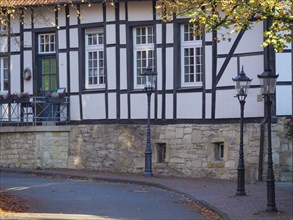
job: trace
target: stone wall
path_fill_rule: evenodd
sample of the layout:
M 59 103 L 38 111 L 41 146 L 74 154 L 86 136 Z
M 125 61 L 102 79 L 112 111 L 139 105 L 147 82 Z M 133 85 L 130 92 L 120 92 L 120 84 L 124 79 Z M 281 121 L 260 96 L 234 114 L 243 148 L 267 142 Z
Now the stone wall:
M 82 169 L 114 172 L 143 173 L 144 169 L 144 154 L 146 142 L 146 125 L 103 124 L 103 125 L 50 126 L 38 127 L 0 128 L 1 162 L 1 167 L 42 168 L 59 168 Z M 167 175 L 197 177 L 211 176 L 218 178 L 235 180 L 237 176 L 237 169 L 239 153 L 239 124 L 187 124 L 151 125 L 153 159 L 153 174 L 158 175 Z M 283 134 L 283 118 L 277 123 L 272 126 L 274 171 L 276 179 L 281 181 L 292 180 L 292 142 L 286 139 Z M 257 180 L 258 171 L 260 140 L 260 123 L 246 123 L 244 127 L 244 156 L 247 182 L 253 182 Z M 165 146 L 165 162 L 161 162 L 158 150 L 159 146 Z M 263 173 L 266 177 L 267 145 L 265 141 Z M 219 145 L 223 145 L 222 158 L 218 158 Z
M 2 167 L 17 168 L 31 168 L 35 169 L 44 168 L 67 168 L 70 127 L 53 127 L 45 126 L 43 127 L 4 127 L 0 129 L 0 163 Z

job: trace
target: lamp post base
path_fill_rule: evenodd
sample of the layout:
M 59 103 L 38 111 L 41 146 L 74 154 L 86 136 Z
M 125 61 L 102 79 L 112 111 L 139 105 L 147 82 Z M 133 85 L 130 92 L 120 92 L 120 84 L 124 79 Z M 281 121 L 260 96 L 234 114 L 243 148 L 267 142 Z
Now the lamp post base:
M 236 192 L 236 196 L 246 196 L 246 192 Z
M 151 171 L 145 171 L 144 174 L 145 177 L 148 177 L 153 176 Z

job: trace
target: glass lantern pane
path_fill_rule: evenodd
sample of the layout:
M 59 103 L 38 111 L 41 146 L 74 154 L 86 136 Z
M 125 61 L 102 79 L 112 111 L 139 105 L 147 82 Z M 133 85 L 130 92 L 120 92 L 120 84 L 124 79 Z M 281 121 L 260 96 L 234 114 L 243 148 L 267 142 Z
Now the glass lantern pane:
M 148 90 L 153 90 L 155 88 L 156 80 L 156 76 L 154 75 L 146 75 L 145 78 L 146 82 L 145 80 L 145 88 Z
M 276 85 L 277 78 L 260 78 L 261 92 L 263 94 L 274 94 Z

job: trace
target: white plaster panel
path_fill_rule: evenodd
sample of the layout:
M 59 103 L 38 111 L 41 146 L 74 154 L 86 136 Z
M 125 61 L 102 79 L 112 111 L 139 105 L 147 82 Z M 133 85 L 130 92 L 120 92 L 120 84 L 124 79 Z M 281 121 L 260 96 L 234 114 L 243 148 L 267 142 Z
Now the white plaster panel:
M 195 119 L 202 118 L 202 94 L 200 93 L 178 93 L 177 96 L 177 118 L 184 119 Z
M 67 86 L 67 61 L 66 63 L 67 59 L 67 54 L 65 53 L 59 53 L 59 63 L 58 61 L 59 65 L 59 87 L 66 88 L 66 91 L 68 91 Z
M 159 94 L 157 97 L 158 98 L 157 101 L 157 117 L 158 119 L 162 118 L 162 95 Z
M 131 118 L 134 119 L 146 119 L 147 117 L 147 96 L 144 92 L 143 94 L 131 94 Z M 151 118 L 153 118 L 154 108 L 154 96 L 152 96 L 151 99 Z
M 105 94 L 85 94 L 87 95 L 82 95 L 83 116 L 84 119 L 104 119 L 106 118 L 105 109 Z
M 24 32 L 24 48 L 28 48 L 32 47 L 32 32 Z
M 205 111 L 206 111 L 205 114 L 206 118 L 209 119 L 211 118 L 211 112 L 212 108 L 211 107 L 212 99 L 212 95 L 210 93 L 206 93 L 205 100 L 206 98 Z
M 261 45 L 263 41 L 263 27 L 262 23 L 258 23 L 260 24 L 255 24 L 253 28 L 251 30 L 247 30 L 242 37 L 235 51 L 235 53 L 243 53 L 252 52 L 263 51 L 263 49 Z M 221 36 L 218 36 L 220 41 L 218 44 L 218 53 L 223 54 L 228 54 L 234 42 L 238 35 L 238 33 L 233 33 L 235 34 L 229 34 L 225 35 L 225 38 L 231 38 L 231 41 L 221 39 Z M 226 34 L 226 33 L 231 31 L 232 30 L 223 29 L 218 32 L 222 33 Z
M 103 21 L 103 17 L 102 4 L 91 4 L 90 8 L 89 6 L 84 4 L 85 5 L 81 5 L 81 22 L 82 24 L 89 23 L 97 22 L 101 22 Z
M 11 82 L 11 93 L 20 92 L 20 71 L 21 73 L 20 66 L 20 55 L 11 55 L 11 61 L 10 66 L 11 70 L 10 74 L 11 79 L 10 84 Z
M 157 65 L 156 63 L 157 67 L 157 88 L 158 90 L 162 90 L 162 50 L 163 49 L 159 48 L 157 50 L 157 59 L 156 61 Z
M 152 6 L 152 2 L 150 1 L 140 1 L 138 2 L 128 2 L 128 20 L 131 21 L 152 20 L 153 19 Z
M 235 93 L 234 89 L 230 90 L 223 90 L 217 91 L 216 96 L 216 118 L 239 118 L 240 116 L 240 105 L 238 99 L 234 97 Z M 259 117 L 263 116 L 263 102 L 257 102 L 257 96 L 259 93 L 259 89 L 250 89 L 248 92 L 246 100 L 244 117 Z
M 63 27 L 66 26 L 66 13 L 64 5 L 63 7 L 61 7 L 63 6 L 59 7 L 58 14 L 58 25 L 59 27 Z
M 116 89 L 116 55 L 116 48 L 114 47 L 110 47 L 112 48 L 107 48 L 107 74 L 107 78 L 108 88 L 111 89 Z
M 206 46 L 205 55 L 205 72 L 206 70 L 205 75 L 206 85 L 206 89 L 211 89 L 212 87 L 212 47 L 210 46 Z
M 263 47 L 261 46 L 263 42 L 263 23 L 261 22 L 259 23 L 254 25 L 254 26 L 251 30 L 247 30 L 244 34 L 237 48 L 236 49 L 235 53 L 241 53 L 259 51 L 263 51 Z
M 162 24 L 157 24 L 156 27 L 156 35 L 157 39 L 155 40 L 157 40 L 157 44 L 162 44 Z
M 126 19 L 125 12 L 125 2 L 119 2 L 119 20 L 125 20 Z
M 8 44 L 7 37 L 0 37 L 0 52 L 7 52 L 8 50 Z
M 173 107 L 174 109 L 173 102 L 173 94 L 166 94 L 166 103 L 165 112 L 166 110 L 165 115 L 166 119 L 172 119 L 173 117 Z
M 123 119 L 127 119 L 128 117 L 128 101 L 127 94 L 121 94 L 120 97 L 120 118 Z
M 248 91 L 246 100 L 244 113 L 244 117 L 263 117 L 264 113 L 264 106 L 263 102 L 258 102 L 257 97 L 258 99 L 258 95 L 260 95 L 260 88 L 250 88 Z M 239 116 L 237 117 L 240 117 L 240 105 L 237 99 L 238 98 L 234 98 L 237 100 L 238 104 L 238 110 Z M 234 93 L 235 95 L 235 90 Z
M 11 37 L 11 43 L 10 48 L 12 53 L 13 52 L 20 51 L 20 42 L 21 44 L 20 39 L 20 37 Z
M 208 41 L 212 41 L 212 34 L 210 31 L 209 33 L 205 33 L 205 40 Z
M 74 25 L 78 24 L 78 20 L 77 16 L 76 9 L 72 7 L 69 7 L 69 21 L 70 25 Z
M 124 49 L 120 49 L 120 89 L 127 89 L 127 56 L 126 52 L 127 53 L 126 49 L 122 48 Z
M 240 59 L 240 67 L 244 66 L 244 71 L 248 77 L 252 79 L 251 84 L 252 85 L 259 85 L 259 80 L 257 77 L 257 75 L 262 73 L 264 71 L 263 66 L 264 68 L 264 60 L 262 55 L 258 56 L 254 56 L 242 57 Z M 234 75 L 236 76 L 237 72 Z
M 54 7 L 51 7 L 47 6 L 49 7 L 44 7 L 34 8 L 34 26 L 36 29 L 39 28 L 43 28 L 47 27 L 47 28 L 56 26 L 55 25 L 55 11 Z
M 106 43 L 109 44 L 115 44 L 116 42 L 116 32 L 115 25 L 113 24 L 109 25 L 106 25 L 106 37 L 107 35 Z
M 72 28 L 74 29 L 70 29 L 70 48 L 75 48 L 79 47 L 78 40 L 78 29 L 76 28 Z
M 119 28 L 120 32 L 119 31 L 120 38 L 120 44 L 126 44 L 126 26 L 124 25 L 120 25 L 120 30 Z
M 292 74 L 291 69 L 292 71 L 291 62 L 291 54 L 289 53 L 277 53 L 276 56 L 276 74 L 279 74 L 278 81 L 291 81 L 292 79 Z
M 174 41 L 173 36 L 174 38 L 174 33 L 173 35 L 174 29 L 174 24 L 171 24 L 167 23 L 166 26 L 166 34 L 167 32 L 166 39 L 166 43 L 173 43 Z
M 59 30 L 58 33 L 58 39 L 59 49 L 66 49 L 66 30 Z
M 166 48 L 166 89 L 173 89 L 174 78 L 174 74 L 178 74 L 176 73 L 174 73 L 174 65 L 173 67 L 174 59 L 174 52 L 173 48 Z
M 79 121 L 80 119 L 80 107 L 79 102 L 80 104 L 79 96 L 70 96 L 70 119 L 73 120 Z
M 79 57 L 78 52 L 74 51 L 70 52 L 70 82 L 71 92 L 78 92 L 79 90 L 79 68 L 78 55 Z
M 292 87 L 290 86 L 277 86 L 276 91 L 276 107 L 277 115 L 292 115 Z
M 109 93 L 108 96 L 108 112 L 109 110 L 108 115 L 109 119 L 116 119 L 117 117 L 117 106 L 116 97 L 116 93 Z
M 238 72 L 237 67 L 237 58 L 233 57 L 230 61 L 225 70 L 217 86 L 234 86 L 234 83 L 232 79 L 233 77 L 237 76 Z M 225 58 L 220 58 L 222 59 L 218 59 L 218 73 L 225 60 Z M 246 67 L 245 70 L 244 68 L 245 72 L 246 72 Z
M 115 21 L 115 7 L 111 5 L 108 4 L 106 7 L 106 21 Z
M 25 11 L 24 9 L 24 21 L 23 19 L 24 24 L 24 28 L 27 29 L 31 28 L 31 11 L 30 9 L 26 9 Z
M 33 84 L 34 74 L 32 66 L 32 51 L 24 51 L 24 68 L 28 68 L 30 69 L 32 73 L 32 77 L 29 81 L 25 80 L 24 81 L 24 92 L 28 92 L 29 94 L 33 94 Z
M 10 27 L 11 33 L 15 34 L 16 33 L 20 33 L 20 22 L 17 15 L 16 14 L 16 18 L 11 18 L 10 25 L 12 26 Z
M 216 92 L 216 102 L 215 117 L 218 118 L 239 118 L 240 115 L 239 110 L 240 106 L 237 98 L 234 98 L 235 94 L 235 90 L 220 90 Z

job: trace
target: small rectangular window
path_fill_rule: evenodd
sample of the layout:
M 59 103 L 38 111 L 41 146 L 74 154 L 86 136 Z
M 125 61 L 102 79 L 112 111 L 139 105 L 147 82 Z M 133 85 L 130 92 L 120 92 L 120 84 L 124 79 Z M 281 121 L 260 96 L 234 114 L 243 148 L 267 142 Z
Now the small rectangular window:
M 8 63 L 8 58 L 6 57 L 0 57 L 0 91 L 8 91 L 9 89 L 9 80 Z
M 223 161 L 224 157 L 224 143 L 220 142 L 221 143 L 215 143 L 214 154 L 215 155 L 214 159 L 218 161 Z
M 92 88 L 103 88 L 105 87 L 104 56 L 104 35 L 102 31 L 102 29 L 96 28 L 94 29 L 87 29 L 85 32 L 85 44 L 86 58 L 85 56 L 86 62 L 86 69 L 85 73 L 86 73 L 85 79 L 86 84 L 85 87 L 89 89 Z
M 0 23 L 0 34 L 5 34 L 3 35 L 7 34 L 8 31 L 7 24 L 4 24 Z
M 193 31 L 194 25 L 186 24 L 182 25 L 181 26 L 181 51 L 182 55 L 181 64 L 181 70 L 182 78 L 181 76 L 182 86 L 201 86 L 202 84 L 202 43 L 201 36 L 195 36 Z
M 133 46 L 134 50 L 134 87 L 137 88 L 143 88 L 145 82 L 143 77 L 141 75 L 145 69 L 146 67 L 150 67 L 154 68 L 155 64 L 154 38 L 153 26 L 141 26 L 143 27 L 138 27 L 134 28 L 134 34 L 133 32 L 134 38 Z
M 157 163 L 165 163 L 166 161 L 166 144 L 164 143 L 160 143 L 156 145 L 157 155 Z
M 39 37 L 39 53 L 41 54 L 50 53 L 54 53 L 56 52 L 55 45 L 55 33 L 51 33 L 47 34 L 40 34 Z

